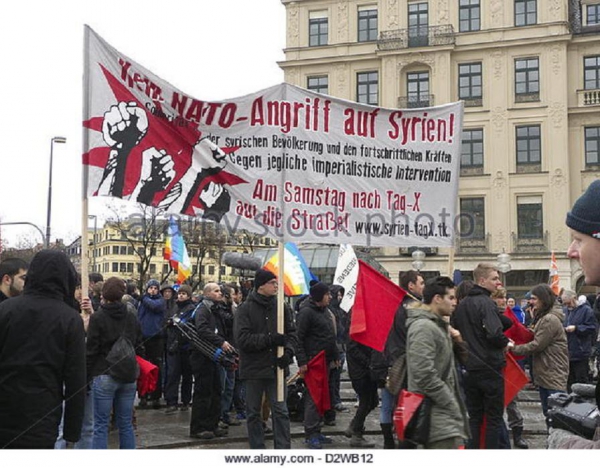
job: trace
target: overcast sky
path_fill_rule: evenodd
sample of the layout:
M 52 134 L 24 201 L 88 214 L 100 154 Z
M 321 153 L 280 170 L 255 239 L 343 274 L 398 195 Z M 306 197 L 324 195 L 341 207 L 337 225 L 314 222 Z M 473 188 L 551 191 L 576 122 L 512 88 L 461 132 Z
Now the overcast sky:
M 220 100 L 244 95 L 283 82 L 283 73 L 275 62 L 283 60 L 285 43 L 285 9 L 279 0 L 105 0 L 99 1 L 24 0 L 14 3 L 0 18 L 1 107 L 0 118 L 1 151 L 0 182 L 0 222 L 31 222 L 45 232 L 47 204 L 50 147 L 53 136 L 67 137 L 67 144 L 54 144 L 52 216 L 52 238 L 62 238 L 68 243 L 80 234 L 81 214 L 81 148 L 83 41 L 84 24 L 88 24 L 113 47 L 189 95 L 202 100 Z M 5 246 L 15 246 L 23 235 L 41 242 L 40 235 L 32 227 L 0 226 Z M 90 200 L 90 214 L 102 215 L 106 211 L 104 198 Z

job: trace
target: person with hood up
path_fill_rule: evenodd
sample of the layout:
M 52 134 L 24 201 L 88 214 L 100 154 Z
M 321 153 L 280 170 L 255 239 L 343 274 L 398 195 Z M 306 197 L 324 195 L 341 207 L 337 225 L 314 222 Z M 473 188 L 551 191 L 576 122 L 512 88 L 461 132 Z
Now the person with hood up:
M 92 445 L 94 449 L 107 449 L 111 412 L 114 408 L 116 422 L 119 432 L 120 449 L 135 449 L 136 445 L 132 419 L 135 395 L 137 387 L 135 379 L 131 382 L 124 382 L 116 379 L 110 375 L 110 367 L 107 357 L 116 341 L 123 335 L 135 347 L 136 354 L 143 355 L 143 339 L 140 325 L 135 316 L 129 312 L 126 304 L 121 300 L 127 289 L 122 278 L 112 277 L 103 282 L 102 294 L 103 302 L 98 310 L 90 318 L 87 340 L 87 379 L 92 382 L 92 391 L 94 406 L 94 432 Z
M 141 298 L 138 310 L 138 319 L 141 325 L 142 333 L 144 338 L 147 360 L 156 365 L 159 369 L 159 375 L 157 383 L 156 390 L 148 396 L 144 395 L 140 400 L 140 408 L 145 408 L 148 404 L 149 399 L 152 403 L 152 409 L 160 409 L 160 399 L 162 394 L 164 343 L 164 326 L 166 318 L 167 310 L 166 302 L 160 293 L 160 285 L 157 280 L 152 279 L 147 282 L 145 294 Z
M 82 426 L 86 388 L 85 359 L 85 334 L 82 320 L 74 306 L 74 295 L 78 275 L 65 253 L 54 250 L 43 250 L 35 255 L 28 271 L 23 294 L 0 303 L 0 448 L 27 448 L 52 449 L 57 439 L 64 401 L 64 423 L 63 436 L 70 447 L 79 440 Z
M 566 332 L 563 327 L 564 315 L 560 306 L 556 301 L 556 296 L 548 285 L 540 284 L 531 289 L 531 296 L 534 313 L 534 339 L 526 344 L 516 345 L 511 341 L 508 347 L 516 355 L 532 355 L 534 382 L 538 387 L 544 416 L 548 415 L 548 397 L 552 394 L 566 391 L 569 371 L 569 361 Z
M 328 308 L 331 298 L 329 288 L 323 283 L 319 282 L 310 287 L 310 297 L 303 302 L 297 317 L 297 335 L 298 339 L 297 356 L 299 371 L 302 376 L 306 373 L 308 362 L 320 352 L 324 351 L 330 376 L 332 370 L 340 365 L 339 352 L 336 341 L 335 320 Z M 305 399 L 304 424 L 306 442 L 311 449 L 321 449 L 323 443 L 331 443 L 331 439 L 321 434 L 322 419 L 311 396 L 308 392 Z M 335 425 L 335 410 L 327 410 L 324 416 L 329 425 Z M 333 418 L 328 421 L 328 416 Z
M 167 377 L 165 391 L 165 396 L 167 407 L 165 411 L 166 414 L 174 414 L 178 409 L 179 389 L 180 380 L 181 382 L 181 405 L 179 409 L 183 411 L 188 411 L 191 400 L 193 381 L 193 375 L 190 362 L 191 345 L 187 339 L 172 325 L 167 328 Z M 196 306 L 191 299 L 192 295 L 192 290 L 189 285 L 183 284 L 178 288 L 176 305 L 177 310 L 173 317 L 178 319 L 185 323 L 192 323 L 194 318 L 194 312 Z
M 340 366 L 332 371 L 332 377 L 330 381 L 331 399 L 331 404 L 334 409 L 339 412 L 345 412 L 349 411 L 342 403 L 340 394 L 341 378 L 346 356 L 346 349 L 349 339 L 349 329 L 350 323 L 347 312 L 341 308 L 340 304 L 345 294 L 345 289 L 340 285 L 333 285 L 330 287 L 331 297 L 331 301 L 329 305 L 329 309 L 334 315 L 336 327 L 336 340 L 340 358 Z

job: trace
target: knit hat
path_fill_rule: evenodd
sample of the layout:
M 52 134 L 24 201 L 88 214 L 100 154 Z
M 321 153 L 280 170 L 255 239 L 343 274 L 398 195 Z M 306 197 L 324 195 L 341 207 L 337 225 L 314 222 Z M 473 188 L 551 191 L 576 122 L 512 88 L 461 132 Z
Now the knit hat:
M 173 292 L 175 292 L 174 287 L 168 284 L 164 284 L 160 289 L 160 291 L 161 293 L 166 290 L 169 289 Z
M 106 280 L 103 284 L 102 291 L 102 296 L 106 301 L 113 302 L 117 302 L 121 300 L 126 291 L 126 286 L 124 280 L 116 277 L 111 277 Z
M 264 269 L 260 269 L 255 272 L 254 286 L 257 291 L 260 286 L 261 286 L 272 280 L 277 278 L 275 274 L 274 274 L 270 271 Z
M 185 284 L 182 284 L 178 289 L 178 293 L 183 293 L 187 294 L 188 298 L 191 299 L 192 297 L 192 289 L 189 285 Z
M 567 226 L 574 230 L 600 240 L 600 180 L 596 180 L 590 184 L 586 191 L 574 204 L 570 212 L 567 213 L 566 222 Z
M 321 282 L 317 282 L 317 283 L 313 285 L 310 289 L 310 295 L 312 299 L 316 302 L 318 302 L 322 301 L 323 297 L 329 292 L 329 287 L 325 284 Z
M 156 286 L 159 290 L 160 288 L 160 284 L 158 280 L 154 279 L 151 279 L 146 283 L 145 288 L 146 293 L 147 291 L 151 286 Z

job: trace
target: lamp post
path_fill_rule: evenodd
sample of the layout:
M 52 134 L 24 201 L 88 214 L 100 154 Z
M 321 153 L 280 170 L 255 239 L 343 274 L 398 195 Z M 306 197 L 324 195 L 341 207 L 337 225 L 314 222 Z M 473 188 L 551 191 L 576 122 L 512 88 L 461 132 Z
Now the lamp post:
M 66 138 L 58 136 L 52 138 L 51 142 L 50 161 L 49 170 L 48 197 L 47 208 L 46 238 L 45 240 L 46 248 L 49 248 L 50 244 L 51 232 L 51 215 L 52 193 L 52 179 L 53 157 L 53 151 L 54 143 L 66 143 Z
M 424 268 L 425 264 L 424 259 L 425 261 L 426 254 L 421 250 L 418 249 L 414 251 L 413 250 L 412 255 L 413 260 L 412 264 L 412 268 L 420 272 L 422 268 Z
M 97 215 L 88 215 L 88 219 L 93 218 L 94 220 L 94 230 L 92 246 L 93 247 L 92 256 L 92 271 L 96 272 L 96 245 L 97 223 Z
M 502 283 L 506 290 L 506 274 L 511 271 L 511 263 L 510 265 L 511 258 L 509 254 L 505 253 L 503 248 L 503 252 L 497 256 L 498 269 L 502 274 Z

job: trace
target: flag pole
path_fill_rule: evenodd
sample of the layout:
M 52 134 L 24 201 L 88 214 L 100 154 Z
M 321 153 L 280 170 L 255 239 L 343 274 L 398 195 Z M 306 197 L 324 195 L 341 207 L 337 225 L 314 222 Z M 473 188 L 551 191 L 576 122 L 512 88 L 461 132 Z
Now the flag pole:
M 81 235 L 81 285 L 82 297 L 89 297 L 88 256 L 89 243 L 88 224 L 88 215 L 89 211 L 88 202 L 88 166 L 82 163 L 82 200 Z M 90 117 L 90 100 L 91 96 L 89 71 L 90 59 L 89 55 L 90 43 L 90 27 L 84 24 L 84 53 L 83 90 L 83 117 L 82 122 L 86 122 Z M 82 125 L 82 156 L 88 151 L 89 145 L 89 133 L 85 125 Z
M 277 333 L 283 334 L 285 332 L 284 325 L 284 252 L 284 242 L 280 241 L 278 243 L 278 253 L 279 263 L 277 307 Z M 284 402 L 284 388 L 285 382 L 284 373 L 284 369 L 277 367 L 277 402 Z M 277 357 L 281 357 L 283 355 L 284 347 L 277 347 Z

